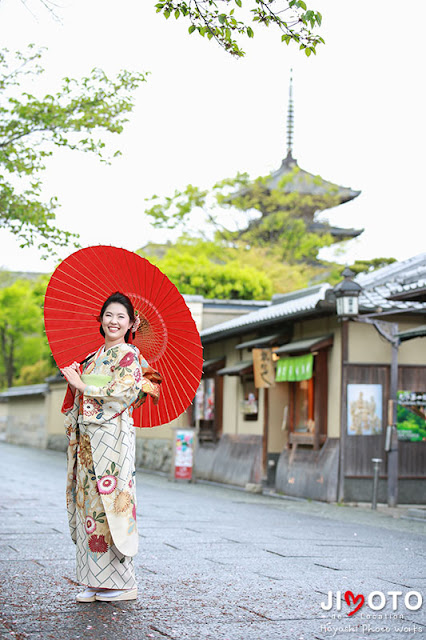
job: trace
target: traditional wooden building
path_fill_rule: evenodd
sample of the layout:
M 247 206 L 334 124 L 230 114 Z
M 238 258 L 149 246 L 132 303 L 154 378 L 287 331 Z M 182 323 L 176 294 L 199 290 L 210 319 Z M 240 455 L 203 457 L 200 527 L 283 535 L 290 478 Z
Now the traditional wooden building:
M 288 294 L 275 296 L 268 307 L 201 331 L 205 355 L 203 387 L 197 411 L 201 439 L 197 466 L 198 474 L 208 479 L 243 485 L 247 483 L 266 483 L 285 494 L 323 500 L 365 501 L 371 499 L 373 468 L 372 458 L 381 458 L 379 499 L 385 501 L 389 455 L 385 451 L 387 426 L 393 422 L 389 412 L 392 346 L 383 336 L 391 325 L 396 331 L 398 350 L 398 390 L 401 394 L 397 445 L 399 501 L 409 503 L 426 502 L 426 426 L 424 422 L 426 399 L 426 357 L 424 284 L 426 280 L 426 254 L 392 265 L 356 278 L 361 287 L 359 316 L 344 324 L 338 320 L 333 290 L 327 283 Z M 256 383 L 256 362 L 258 349 L 273 366 L 274 374 L 267 384 Z M 410 432 L 409 408 L 419 417 L 419 427 Z M 401 299 L 408 290 L 415 293 L 412 299 Z

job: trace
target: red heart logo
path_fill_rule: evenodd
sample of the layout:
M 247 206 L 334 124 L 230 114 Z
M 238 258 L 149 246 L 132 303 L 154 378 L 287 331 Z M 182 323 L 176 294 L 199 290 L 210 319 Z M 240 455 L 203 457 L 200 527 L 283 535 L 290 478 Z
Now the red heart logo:
M 361 594 L 356 595 L 358 596 L 354 596 L 353 592 L 349 591 L 345 591 L 344 597 L 347 605 L 351 607 L 351 599 L 352 599 L 354 606 L 358 601 L 359 603 L 354 610 L 346 615 L 351 616 L 355 614 L 363 605 L 365 601 L 365 597 Z

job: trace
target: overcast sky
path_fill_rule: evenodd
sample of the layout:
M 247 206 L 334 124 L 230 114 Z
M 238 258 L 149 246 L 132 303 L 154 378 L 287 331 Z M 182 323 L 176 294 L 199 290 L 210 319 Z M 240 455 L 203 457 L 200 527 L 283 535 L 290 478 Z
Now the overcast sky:
M 44 177 L 44 198 L 56 195 L 62 205 L 57 216 L 57 226 L 80 233 L 82 246 L 104 243 L 135 250 L 150 241 L 162 241 L 170 235 L 152 229 L 144 215 L 145 199 L 153 194 L 168 195 L 190 183 L 207 187 L 220 179 L 246 170 L 253 178 L 278 168 L 286 153 L 285 132 L 290 67 L 293 67 L 295 115 L 294 154 L 302 168 L 335 183 L 363 191 L 358 198 L 327 213 L 327 219 L 338 226 L 366 228 L 361 237 L 348 243 L 341 262 L 387 255 L 401 260 L 425 251 L 426 219 L 423 192 L 426 137 L 424 119 L 424 34 L 426 7 L 424 0 L 412 0 L 408 16 L 403 16 L 400 0 L 312 0 L 308 5 L 323 12 L 322 34 L 327 42 L 309 59 L 294 46 L 286 47 L 272 29 L 257 31 L 254 40 L 245 42 L 246 58 L 234 60 L 213 42 L 187 33 L 188 23 L 170 18 L 168 22 L 154 11 L 155 0 L 65 0 L 59 13 L 62 23 L 52 20 L 38 0 L 28 0 L 27 7 L 16 0 L 0 0 L 0 39 L 12 51 L 32 42 L 48 47 L 43 84 L 47 92 L 57 90 L 61 76 L 81 76 L 97 65 L 111 75 L 122 68 L 151 72 L 147 82 L 137 91 L 137 103 L 124 134 L 114 139 L 112 149 L 119 146 L 124 155 L 107 168 L 90 155 L 59 150 L 48 164 Z M 13 270 L 52 271 L 55 261 L 42 262 L 36 250 L 22 249 L 8 232 L 0 230 L 0 266 Z

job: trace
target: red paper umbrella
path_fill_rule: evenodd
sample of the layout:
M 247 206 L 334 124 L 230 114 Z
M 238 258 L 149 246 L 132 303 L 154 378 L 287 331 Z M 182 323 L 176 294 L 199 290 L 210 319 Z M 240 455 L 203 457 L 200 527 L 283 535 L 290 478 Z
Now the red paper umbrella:
M 113 292 L 120 291 L 130 298 L 139 315 L 141 322 L 135 336 L 134 343 L 151 366 L 163 376 L 159 404 L 154 406 L 150 398 L 133 414 L 135 426 L 150 427 L 167 423 L 183 413 L 193 400 L 201 377 L 203 361 L 200 337 L 188 307 L 178 290 L 160 270 L 145 259 L 127 250 L 109 246 L 95 246 L 82 249 L 72 254 L 59 265 L 51 277 L 45 296 L 44 313 L 46 333 L 56 364 L 61 368 L 70 364 L 75 360 L 80 362 L 89 354 L 97 350 L 103 343 L 97 319 L 103 303 Z

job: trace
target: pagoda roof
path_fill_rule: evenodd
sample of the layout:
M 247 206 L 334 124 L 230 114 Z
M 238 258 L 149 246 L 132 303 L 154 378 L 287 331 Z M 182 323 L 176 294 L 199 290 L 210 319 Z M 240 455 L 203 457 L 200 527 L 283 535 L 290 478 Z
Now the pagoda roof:
M 339 240 L 356 238 L 363 233 L 364 229 L 344 228 L 337 227 L 331 225 L 326 222 L 318 222 L 314 221 L 308 225 L 308 230 L 317 233 L 328 233 L 335 238 L 338 238 Z
M 281 190 L 286 193 L 296 192 L 302 195 L 310 195 L 319 196 L 334 195 L 338 196 L 340 204 L 350 201 L 357 197 L 361 192 L 350 188 L 340 186 L 328 181 L 324 180 L 321 176 L 310 173 L 302 169 L 298 165 L 297 160 L 292 157 L 291 149 L 289 151 L 287 157 L 283 159 L 282 163 L 279 169 L 272 173 L 266 181 L 266 186 L 271 190 Z

